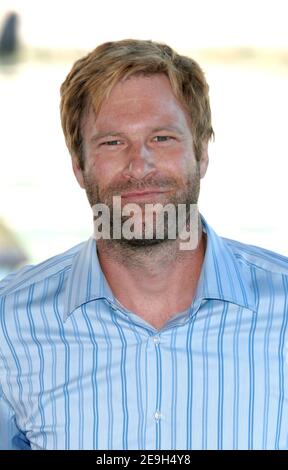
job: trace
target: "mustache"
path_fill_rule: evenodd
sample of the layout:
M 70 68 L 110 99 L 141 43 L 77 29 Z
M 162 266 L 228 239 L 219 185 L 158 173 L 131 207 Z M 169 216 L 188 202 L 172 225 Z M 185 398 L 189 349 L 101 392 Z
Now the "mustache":
M 115 183 L 109 186 L 109 188 L 101 196 L 107 196 L 111 197 L 111 196 L 120 194 L 122 192 L 127 192 L 149 190 L 161 189 L 161 190 L 177 188 L 179 185 L 177 181 L 173 178 L 169 178 L 150 178 L 146 180 L 127 180 L 129 181 Z

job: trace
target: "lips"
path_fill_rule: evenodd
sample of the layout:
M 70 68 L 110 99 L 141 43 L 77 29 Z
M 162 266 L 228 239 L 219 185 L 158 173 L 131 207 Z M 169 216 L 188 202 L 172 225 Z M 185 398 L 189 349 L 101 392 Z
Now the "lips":
M 144 191 L 135 191 L 126 193 L 122 193 L 121 196 L 124 199 L 131 199 L 131 198 L 139 200 L 140 199 L 147 199 L 156 197 L 161 195 L 167 193 L 167 191 L 163 191 L 155 190 L 157 191 L 150 190 L 146 190 Z
M 136 191 L 124 193 L 121 194 L 122 197 L 139 196 L 151 194 L 161 194 L 165 192 L 166 191 L 158 191 L 150 190 L 147 190 L 143 191 Z

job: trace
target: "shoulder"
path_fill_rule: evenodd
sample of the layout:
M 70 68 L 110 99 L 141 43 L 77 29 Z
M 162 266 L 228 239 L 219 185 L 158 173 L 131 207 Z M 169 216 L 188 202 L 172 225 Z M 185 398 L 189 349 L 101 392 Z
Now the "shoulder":
M 232 240 L 225 238 L 221 238 L 229 247 L 238 261 L 244 264 L 248 267 L 250 266 L 252 268 L 266 271 L 272 274 L 288 275 L 288 259 L 287 257 L 272 251 L 260 247 L 239 242 L 239 241 Z
M 81 249 L 85 242 L 83 242 L 62 253 L 48 259 L 36 265 L 28 265 L 15 272 L 10 274 L 0 281 L 0 298 L 7 295 L 15 293 L 20 290 L 29 288 L 31 285 L 42 282 L 51 277 L 59 275 L 71 269 L 72 263 L 75 256 Z

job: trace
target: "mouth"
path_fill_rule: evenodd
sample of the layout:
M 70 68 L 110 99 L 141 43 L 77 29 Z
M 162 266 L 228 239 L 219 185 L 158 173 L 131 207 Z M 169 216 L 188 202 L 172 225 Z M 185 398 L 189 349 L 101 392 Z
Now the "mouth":
M 121 198 L 126 200 L 127 199 L 138 199 L 136 200 L 143 199 L 147 199 L 156 197 L 167 193 L 168 191 L 161 190 L 163 191 L 155 190 L 147 190 L 143 191 L 136 191 L 124 193 L 121 193 Z

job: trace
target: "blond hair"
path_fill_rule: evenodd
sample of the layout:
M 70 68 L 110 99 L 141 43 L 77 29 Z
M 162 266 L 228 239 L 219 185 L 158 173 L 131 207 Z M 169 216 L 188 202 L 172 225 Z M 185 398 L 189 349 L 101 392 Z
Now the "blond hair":
M 203 72 L 197 62 L 188 57 L 180 55 L 167 45 L 147 40 L 128 40 L 104 43 L 96 48 L 86 56 L 76 61 L 61 87 L 61 122 L 67 146 L 71 154 L 75 154 L 79 160 L 80 167 L 84 170 L 84 157 L 83 153 L 81 126 L 83 114 L 91 103 L 96 114 L 100 109 L 103 100 L 107 98 L 114 85 L 119 81 L 138 74 L 149 75 L 164 73 L 170 81 L 173 93 L 186 110 L 190 118 L 196 158 L 200 160 L 202 152 L 202 144 L 210 139 L 214 134 L 211 122 L 211 115 L 209 99 L 209 88 Z

